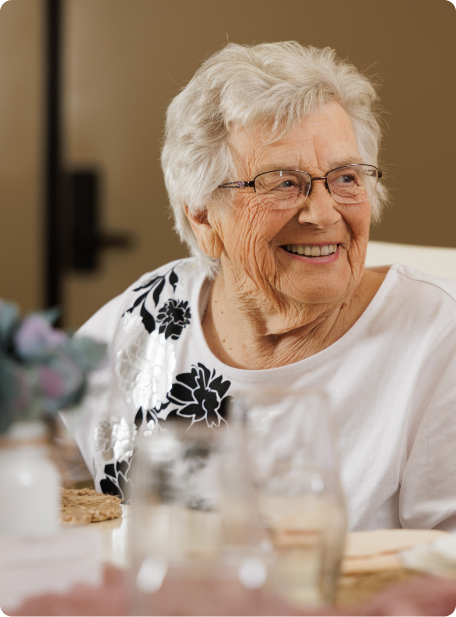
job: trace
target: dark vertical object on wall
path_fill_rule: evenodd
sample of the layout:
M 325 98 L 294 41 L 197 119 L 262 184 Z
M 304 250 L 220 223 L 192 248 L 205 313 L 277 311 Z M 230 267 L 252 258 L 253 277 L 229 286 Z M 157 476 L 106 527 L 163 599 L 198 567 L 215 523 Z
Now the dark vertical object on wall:
M 51 307 L 62 306 L 61 289 L 62 254 L 61 247 L 61 198 L 62 194 L 61 179 L 61 136 L 60 71 L 61 49 L 61 21 L 62 5 L 61 0 L 45 0 L 46 20 L 46 39 L 45 73 L 47 77 L 45 103 L 45 232 L 46 236 L 45 245 L 45 306 Z

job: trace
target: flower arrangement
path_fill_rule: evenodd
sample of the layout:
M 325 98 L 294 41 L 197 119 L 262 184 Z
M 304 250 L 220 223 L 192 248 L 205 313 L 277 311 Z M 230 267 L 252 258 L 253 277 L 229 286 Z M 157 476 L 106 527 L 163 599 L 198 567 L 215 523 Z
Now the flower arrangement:
M 59 313 L 55 310 L 31 314 L 20 320 L 17 305 L 0 300 L 0 434 L 7 432 L 12 423 L 19 421 L 40 419 L 54 415 L 60 410 L 78 404 L 85 394 L 88 374 L 102 362 L 106 353 L 106 346 L 88 338 L 71 338 L 63 331 L 52 327 Z

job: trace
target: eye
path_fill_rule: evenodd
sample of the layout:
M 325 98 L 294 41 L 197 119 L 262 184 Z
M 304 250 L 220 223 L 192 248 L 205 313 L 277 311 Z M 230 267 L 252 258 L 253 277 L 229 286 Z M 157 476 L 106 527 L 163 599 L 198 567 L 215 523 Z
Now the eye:
M 302 194 L 307 195 L 310 181 L 308 175 L 302 172 L 291 170 L 277 170 L 259 175 L 256 179 L 255 187 L 257 194 L 261 194 L 268 195 L 270 199 L 279 200 L 282 202 L 295 199 Z
M 272 190 L 278 192 L 282 192 L 288 194 L 294 194 L 302 190 L 303 178 L 299 175 L 295 173 L 291 172 L 287 173 L 281 172 L 280 175 L 276 175 L 275 178 L 271 175 L 271 185 Z
M 332 181 L 342 185 L 355 184 L 357 183 L 357 176 L 353 174 L 342 174 Z
M 280 183 L 277 188 L 285 189 L 297 187 L 298 186 L 297 183 L 292 180 L 288 179 Z

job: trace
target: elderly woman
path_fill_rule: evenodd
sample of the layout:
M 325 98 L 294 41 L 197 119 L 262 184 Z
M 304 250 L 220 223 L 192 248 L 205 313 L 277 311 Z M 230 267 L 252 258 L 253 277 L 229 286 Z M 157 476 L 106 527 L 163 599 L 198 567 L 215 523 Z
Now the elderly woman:
M 293 41 L 249 47 L 230 44 L 206 61 L 168 109 L 162 164 L 177 230 L 194 257 L 170 263 L 147 275 L 101 309 L 80 332 L 108 341 L 114 361 L 111 369 L 98 377 L 106 385 L 101 399 L 93 395 L 90 410 L 74 429 L 98 489 L 130 499 L 129 465 L 136 436 L 176 415 L 217 428 L 223 421 L 223 410 L 231 393 L 237 389 L 284 386 L 290 389 L 312 386 L 329 391 L 339 427 L 342 482 L 346 492 L 350 530 L 398 527 L 456 529 L 456 476 L 454 464 L 456 385 L 456 284 L 396 264 L 382 271 L 364 269 L 370 222 L 378 220 L 387 195 L 378 166 L 380 130 L 374 107 L 377 97 L 372 84 L 352 66 L 337 59 L 331 49 L 304 48 Z

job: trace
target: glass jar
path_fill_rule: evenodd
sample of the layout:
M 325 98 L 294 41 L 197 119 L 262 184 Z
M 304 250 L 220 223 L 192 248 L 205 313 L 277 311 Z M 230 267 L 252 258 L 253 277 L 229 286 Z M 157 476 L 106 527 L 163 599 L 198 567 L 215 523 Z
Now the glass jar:
M 264 388 L 238 393 L 233 404 L 236 417 L 244 424 L 246 448 L 261 521 L 273 553 L 270 577 L 271 591 L 299 607 L 329 605 L 334 601 L 345 539 L 347 523 L 346 507 L 339 476 L 336 427 L 327 395 L 318 389 Z
M 131 614 L 178 614 L 197 615 L 238 614 L 239 607 L 245 608 L 244 614 L 256 614 L 255 607 L 267 578 L 267 563 L 261 546 L 262 536 L 249 478 L 241 427 L 220 427 L 215 430 L 202 423 L 196 423 L 189 429 L 178 420 L 172 420 L 139 443 L 132 467 L 134 490 L 132 501 L 131 550 Z
M 0 510 L 0 536 L 37 536 L 54 533 L 59 530 L 60 514 L 60 492 L 61 480 L 59 471 L 49 457 L 46 425 L 41 421 L 16 422 L 0 442 L 0 493 L 2 497 L 2 506 Z

